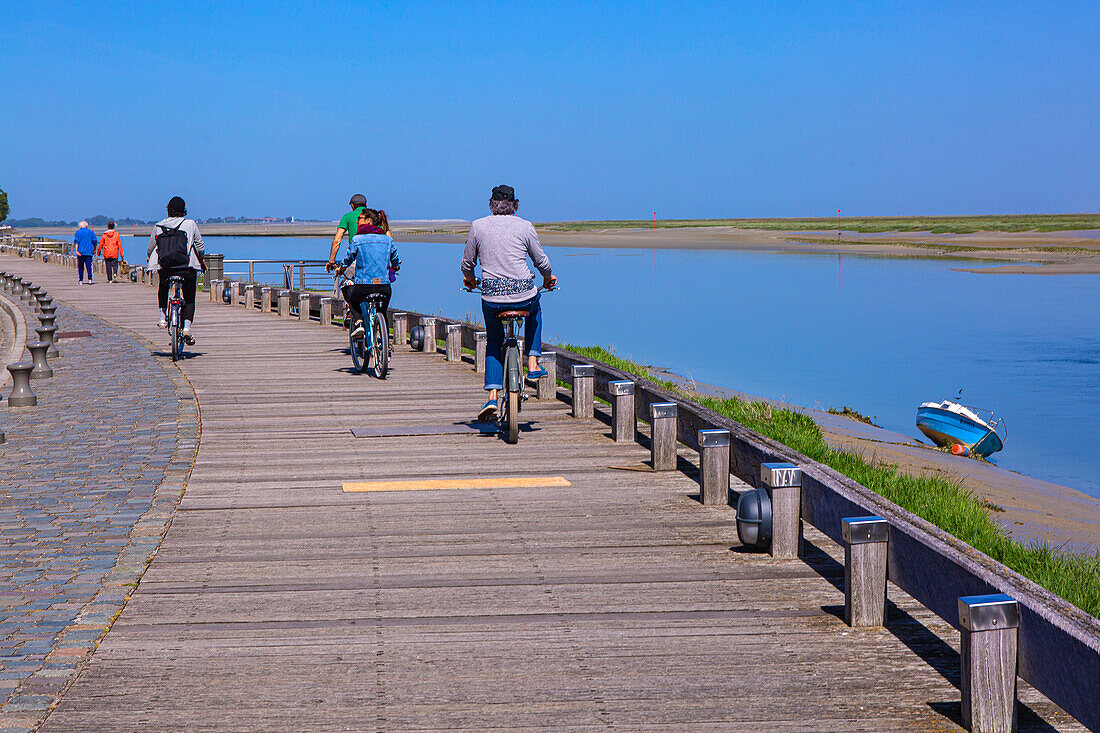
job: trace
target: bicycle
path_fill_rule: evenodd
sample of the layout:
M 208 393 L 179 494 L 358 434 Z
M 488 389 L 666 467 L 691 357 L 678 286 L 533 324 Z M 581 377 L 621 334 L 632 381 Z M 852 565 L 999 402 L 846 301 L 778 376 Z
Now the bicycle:
M 373 362 L 373 372 L 376 379 L 384 380 L 388 374 L 389 334 L 384 315 L 380 309 L 384 296 L 377 293 L 370 293 L 361 305 L 363 320 L 363 334 L 356 336 L 354 327 L 349 328 L 349 344 L 354 368 L 357 373 L 363 373 Z
M 181 315 L 184 302 L 182 291 L 182 285 L 184 278 L 180 276 L 170 276 L 169 281 L 169 291 L 167 313 L 167 318 L 171 357 L 173 362 L 178 361 L 182 356 L 184 340 Z
M 503 387 L 505 398 L 501 404 L 498 426 L 504 429 L 505 441 L 510 444 L 517 444 L 519 435 L 519 414 L 522 409 L 522 404 L 527 398 L 524 388 L 521 354 L 518 341 L 518 335 L 523 321 L 530 313 L 525 310 L 505 310 L 496 314 L 497 319 L 501 321 L 504 328 L 504 335 L 502 361 L 504 370 Z M 550 292 L 558 288 L 540 287 L 537 292 Z M 462 288 L 468 292 L 480 292 L 480 287 Z

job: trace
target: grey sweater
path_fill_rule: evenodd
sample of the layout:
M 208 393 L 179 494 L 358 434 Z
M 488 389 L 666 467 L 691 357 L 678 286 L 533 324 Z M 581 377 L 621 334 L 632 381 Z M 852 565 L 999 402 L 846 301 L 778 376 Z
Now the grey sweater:
M 154 226 L 150 236 L 147 250 L 148 262 L 148 268 L 155 270 L 159 269 L 156 250 L 156 236 L 162 231 L 159 226 L 178 227 L 188 235 L 189 253 L 189 267 L 196 270 L 201 270 L 201 263 L 204 256 L 204 243 L 195 221 L 181 217 L 170 217 L 160 221 Z
M 491 215 L 472 221 L 461 264 L 463 276 L 473 277 L 476 264 L 481 261 L 483 300 L 498 303 L 513 303 L 529 299 L 537 293 L 533 275 L 526 265 L 528 256 L 545 279 L 551 275 L 551 263 L 543 250 L 534 227 L 530 222 L 514 215 Z

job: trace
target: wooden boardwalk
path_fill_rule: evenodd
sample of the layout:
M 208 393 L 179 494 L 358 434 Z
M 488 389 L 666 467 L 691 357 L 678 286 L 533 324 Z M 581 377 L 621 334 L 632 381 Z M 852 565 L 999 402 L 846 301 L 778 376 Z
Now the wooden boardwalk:
M 531 424 L 516 447 L 478 433 L 354 438 L 352 428 L 445 425 L 468 420 L 484 396 L 471 365 L 395 347 L 391 377 L 384 382 L 350 373 L 344 331 L 201 301 L 195 331 L 199 343 L 179 366 L 194 388 L 201 410 L 201 443 L 184 496 L 159 552 L 111 630 L 42 730 L 367 730 L 606 729 L 828 731 L 959 730 L 958 637 L 950 627 L 893 588 L 889 629 L 856 632 L 844 625 L 840 550 L 812 530 L 804 559 L 784 562 L 740 549 L 729 509 L 703 507 L 695 498 L 694 453 L 684 450 L 676 473 L 625 470 L 649 459 L 645 445 L 612 443 L 605 421 L 571 419 L 566 399 L 528 402 L 523 414 Z M 167 337 L 156 328 L 155 291 L 135 285 L 78 287 L 70 270 L 0 256 L 0 262 L 46 285 L 54 297 L 161 344 Z M 346 493 L 345 481 L 564 477 L 569 487 L 441 489 Z M 1021 730 L 1081 730 L 1073 721 L 1021 683 Z

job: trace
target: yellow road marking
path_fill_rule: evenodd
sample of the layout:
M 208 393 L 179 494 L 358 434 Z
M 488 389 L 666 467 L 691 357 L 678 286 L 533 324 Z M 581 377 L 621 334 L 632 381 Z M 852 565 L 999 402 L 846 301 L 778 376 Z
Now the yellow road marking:
M 390 481 L 353 482 L 343 484 L 343 492 L 370 492 L 424 490 L 462 489 L 527 488 L 546 487 L 568 487 L 572 484 L 563 477 L 512 477 L 508 478 L 410 480 Z

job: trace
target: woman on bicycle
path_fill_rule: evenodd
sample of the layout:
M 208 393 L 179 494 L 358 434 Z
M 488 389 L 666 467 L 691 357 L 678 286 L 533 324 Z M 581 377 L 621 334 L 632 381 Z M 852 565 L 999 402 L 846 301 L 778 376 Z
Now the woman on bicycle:
M 167 204 L 167 217 L 156 224 L 150 236 L 147 252 L 149 269 L 159 271 L 158 301 L 161 317 L 158 326 L 165 329 L 168 325 L 166 313 L 170 286 L 169 277 L 178 276 L 183 278 L 182 289 L 184 301 L 181 315 L 183 322 L 183 339 L 189 345 L 194 345 L 195 340 L 191 333 L 191 326 L 194 318 L 197 277 L 199 271 L 205 272 L 204 243 L 195 221 L 186 217 L 186 203 L 180 196 L 174 196 Z M 165 266 L 159 261 L 158 236 L 176 231 L 186 235 L 186 253 L 180 265 L 171 267 Z
M 475 267 L 480 261 L 482 276 L 481 284 L 483 313 L 487 330 L 484 390 L 489 392 L 489 399 L 479 410 L 478 419 L 485 422 L 494 419 L 497 413 L 498 392 L 503 386 L 502 346 L 504 338 L 503 325 L 496 316 L 504 310 L 523 310 L 528 312 L 524 327 L 524 347 L 528 362 L 528 378 L 537 379 L 548 373 L 537 364 L 541 349 L 542 322 L 538 290 L 534 283 L 534 276 L 527 267 L 528 256 L 542 276 L 544 289 L 553 289 L 557 280 L 551 271 L 551 263 L 543 250 L 534 227 L 530 222 L 515 215 L 519 204 L 512 187 L 502 185 L 493 188 L 489 204 L 492 215 L 472 221 L 461 264 L 464 283 L 467 288 L 476 287 Z
M 352 336 L 357 337 L 365 333 L 361 307 L 368 295 L 376 293 L 383 295 L 380 311 L 389 327 L 387 310 L 392 293 L 390 274 L 400 269 L 400 261 L 394 240 L 376 224 L 384 222 L 388 231 L 388 220 L 384 212 L 365 208 L 359 218 L 358 231 L 349 242 L 347 253 L 341 263 L 346 267 L 355 261 L 354 283 L 344 289 L 345 300 L 353 314 Z

